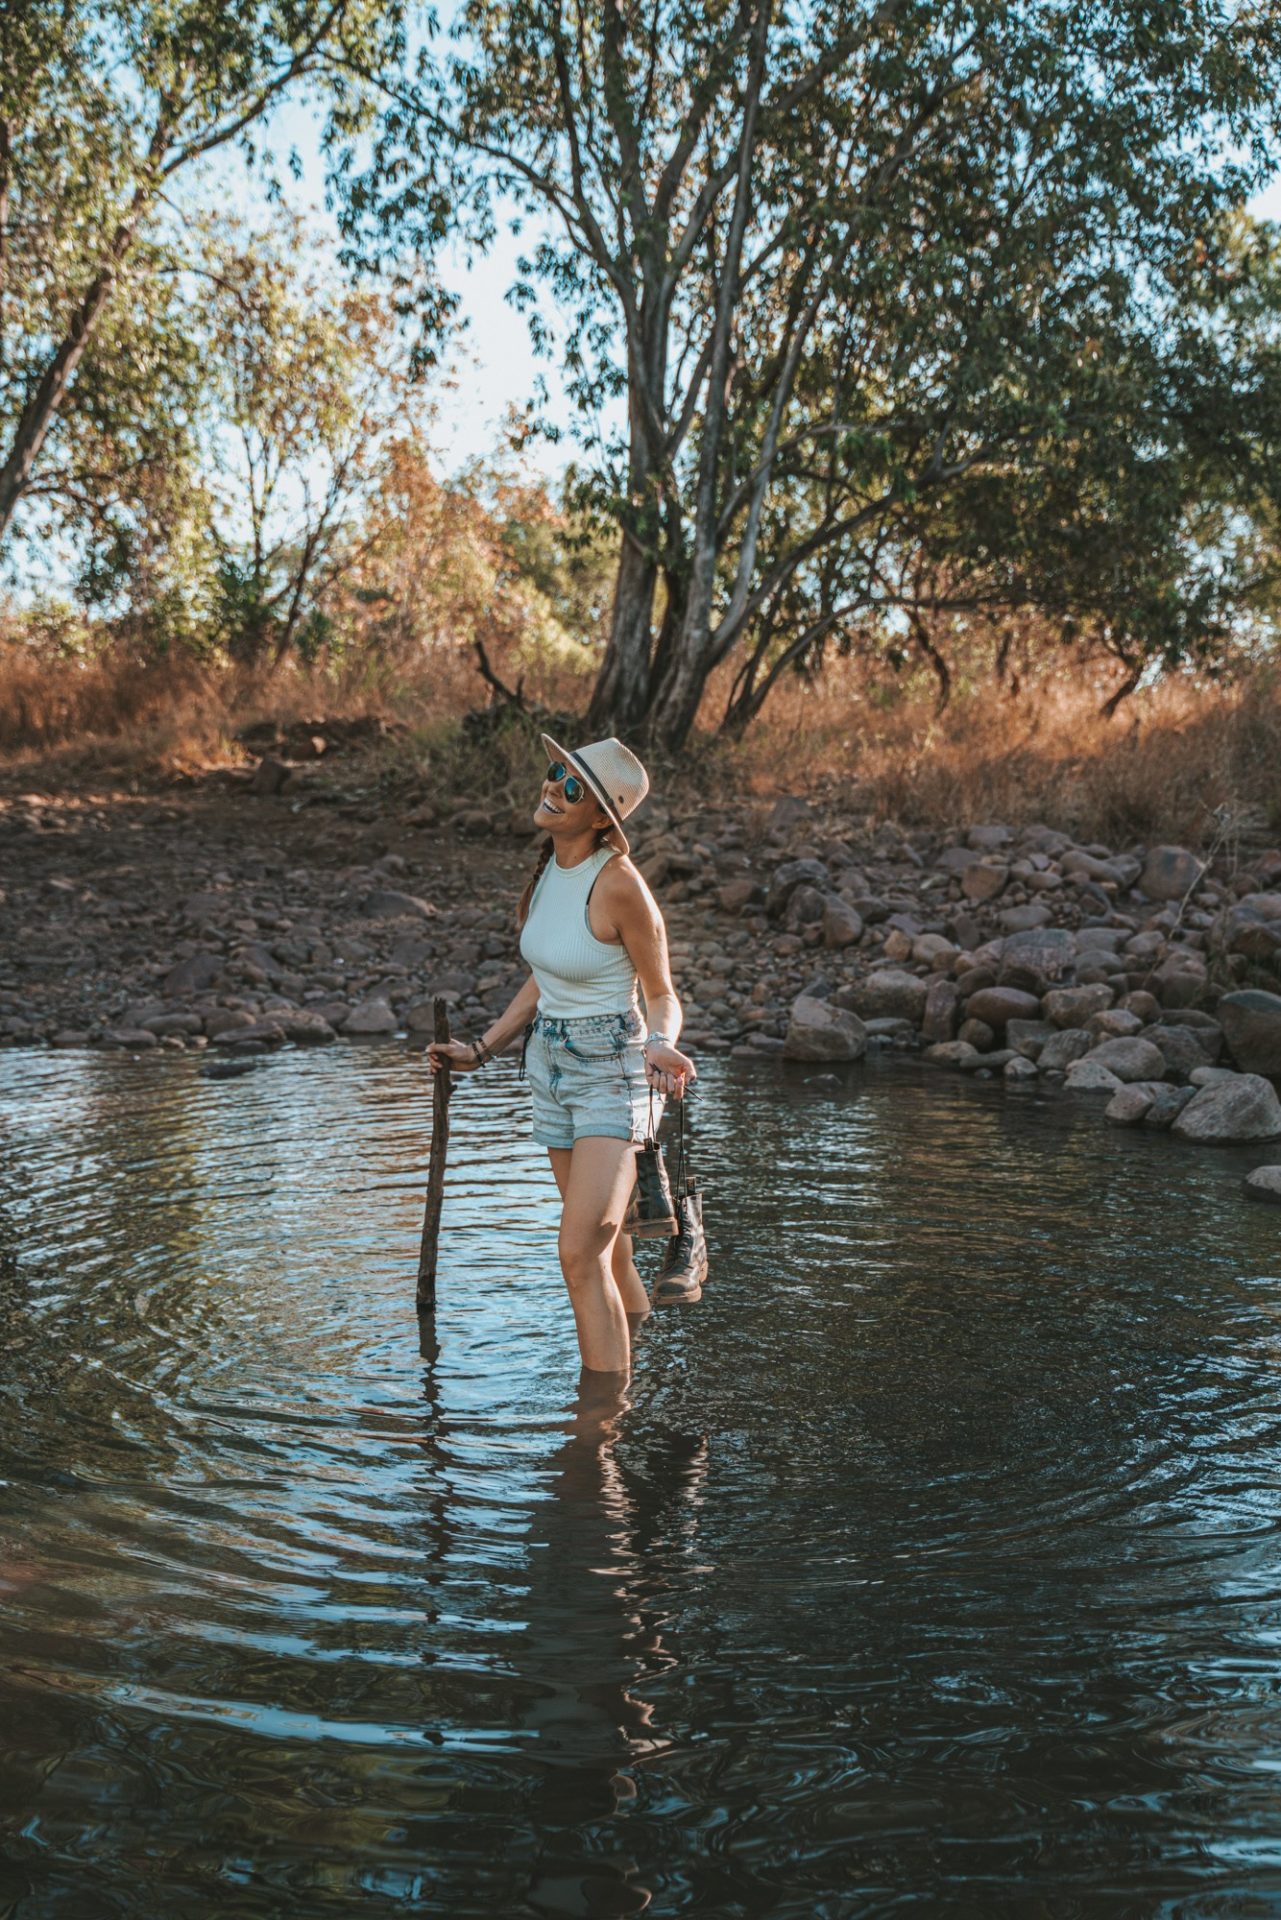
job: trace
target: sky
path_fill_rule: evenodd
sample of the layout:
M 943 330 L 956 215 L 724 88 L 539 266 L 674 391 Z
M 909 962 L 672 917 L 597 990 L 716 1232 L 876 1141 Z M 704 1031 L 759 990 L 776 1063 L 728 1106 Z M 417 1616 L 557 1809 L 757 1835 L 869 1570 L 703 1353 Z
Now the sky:
M 568 427 L 574 411 L 564 396 L 556 364 L 534 354 L 526 321 L 505 298 L 517 275 L 517 258 L 531 242 L 501 226 L 486 254 L 469 262 L 461 245 L 439 262 L 442 280 L 459 297 L 463 329 L 452 354 L 451 380 L 440 389 L 433 437 L 439 469 L 448 474 L 495 451 L 509 408 L 522 408 L 530 401 L 540 374 L 548 387 L 548 403 L 542 410 L 555 426 Z M 302 167 L 296 186 L 285 180 L 285 198 L 294 210 L 311 216 L 319 230 L 338 236 L 334 216 L 325 208 L 325 183 L 319 117 L 304 105 L 290 103 L 274 116 L 262 145 L 273 148 L 279 161 L 292 147 Z M 204 182 L 204 196 L 212 192 L 251 222 L 265 217 L 269 206 L 261 183 L 249 173 L 239 155 L 223 154 Z M 573 456 L 573 446 L 564 438 L 557 444 L 535 441 L 525 457 L 537 470 L 555 477 Z

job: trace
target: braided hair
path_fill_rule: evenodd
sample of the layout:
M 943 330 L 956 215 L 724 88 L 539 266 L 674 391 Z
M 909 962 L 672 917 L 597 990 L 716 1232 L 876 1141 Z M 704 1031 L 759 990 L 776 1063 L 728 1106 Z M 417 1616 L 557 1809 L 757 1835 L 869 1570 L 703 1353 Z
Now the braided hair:
M 516 920 L 517 932 L 523 929 L 537 884 L 554 851 L 554 841 L 550 835 L 545 835 L 533 872 L 518 902 Z M 607 822 L 596 830 L 595 852 L 604 844 L 613 824 Z

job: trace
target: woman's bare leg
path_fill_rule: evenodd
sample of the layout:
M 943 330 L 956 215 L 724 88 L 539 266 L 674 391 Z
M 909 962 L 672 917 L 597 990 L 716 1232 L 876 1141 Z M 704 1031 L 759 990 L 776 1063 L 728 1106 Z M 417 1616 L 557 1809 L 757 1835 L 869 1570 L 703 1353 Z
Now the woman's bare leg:
M 626 1373 L 631 1362 L 627 1312 L 642 1310 L 630 1304 L 638 1297 L 648 1305 L 628 1249 L 620 1283 L 615 1264 L 615 1247 L 621 1236 L 621 1224 L 635 1177 L 633 1143 L 604 1137 L 580 1139 L 572 1149 L 549 1149 L 549 1156 L 564 1203 L 559 1241 L 560 1260 L 576 1319 L 583 1365 L 594 1371 Z
M 611 1272 L 629 1319 L 634 1323 L 648 1317 L 652 1310 L 648 1293 L 635 1265 L 632 1237 L 619 1227 L 611 1252 Z M 549 1149 L 549 1158 L 563 1201 L 567 1189 L 572 1149 Z

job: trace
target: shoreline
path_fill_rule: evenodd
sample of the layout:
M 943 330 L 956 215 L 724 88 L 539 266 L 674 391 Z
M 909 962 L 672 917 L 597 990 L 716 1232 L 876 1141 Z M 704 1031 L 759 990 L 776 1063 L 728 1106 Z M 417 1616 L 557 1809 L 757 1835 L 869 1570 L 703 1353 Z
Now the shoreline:
M 1281 847 L 1264 843 L 1206 863 L 1190 848 L 1082 845 L 1050 826 L 987 823 L 948 835 L 871 822 L 822 802 L 791 795 L 712 806 L 650 803 L 636 816 L 633 855 L 664 912 L 690 1050 L 840 1063 L 888 1047 L 964 1072 L 1100 1093 L 1113 1123 L 1171 1126 L 1188 1139 L 1262 1141 L 1281 1137 Z M 537 848 L 530 820 L 472 805 L 443 820 L 438 804 L 340 787 L 273 791 L 212 781 L 173 791 L 0 792 L 0 1046 L 190 1050 L 246 1060 L 279 1047 L 401 1033 L 425 1045 L 434 994 L 445 994 L 458 1033 L 474 1032 L 506 1004 L 522 979 L 513 912 Z

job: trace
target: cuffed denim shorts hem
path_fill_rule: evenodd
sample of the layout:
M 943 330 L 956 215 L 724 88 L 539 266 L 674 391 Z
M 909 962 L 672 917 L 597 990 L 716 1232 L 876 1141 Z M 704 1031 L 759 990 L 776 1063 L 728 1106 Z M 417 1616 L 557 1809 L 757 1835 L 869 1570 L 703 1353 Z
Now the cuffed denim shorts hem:
M 649 1131 L 650 1091 L 646 1083 L 642 1044 L 643 1024 L 636 1008 L 624 1012 L 567 1019 L 538 1015 L 531 1024 L 525 1058 L 532 1099 L 532 1135 L 536 1143 L 548 1149 L 569 1149 L 580 1139 L 595 1137 L 622 1140 L 640 1147 Z M 655 1124 L 663 1107 L 657 1094 L 652 1104 Z

